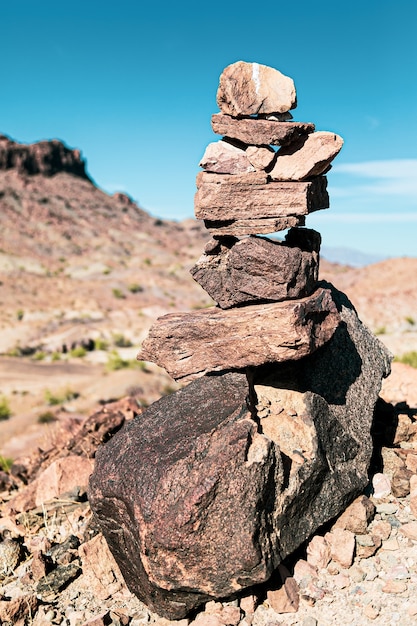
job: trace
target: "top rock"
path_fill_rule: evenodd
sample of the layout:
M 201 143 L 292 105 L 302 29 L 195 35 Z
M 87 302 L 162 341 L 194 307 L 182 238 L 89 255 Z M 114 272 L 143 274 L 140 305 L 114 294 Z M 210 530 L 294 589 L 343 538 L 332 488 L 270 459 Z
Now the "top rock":
M 223 113 L 236 117 L 263 114 L 284 113 L 296 107 L 296 92 L 293 80 L 275 69 L 256 63 L 248 63 L 239 61 L 225 68 L 220 77 L 219 87 L 217 93 L 217 104 Z

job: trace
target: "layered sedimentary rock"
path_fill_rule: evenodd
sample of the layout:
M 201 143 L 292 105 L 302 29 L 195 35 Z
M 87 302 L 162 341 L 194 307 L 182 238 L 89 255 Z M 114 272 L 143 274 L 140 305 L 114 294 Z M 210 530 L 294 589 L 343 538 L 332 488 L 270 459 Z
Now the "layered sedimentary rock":
M 340 320 L 329 290 L 319 289 L 313 294 L 303 299 L 242 307 L 225 310 L 214 308 L 200 310 L 192 313 L 174 313 L 163 316 L 152 326 L 138 356 L 142 360 L 152 361 L 163 367 L 175 379 L 189 379 L 209 373 L 301 358 L 311 353 L 328 341 L 335 331 Z
M 284 121 L 296 101 L 292 81 L 271 68 L 240 62 L 226 68 L 221 77 L 217 99 L 222 113 L 212 117 L 213 129 L 226 137 L 207 151 L 200 164 L 206 170 L 198 175 L 194 211 L 214 236 L 190 273 L 219 305 L 205 310 L 162 316 L 152 327 L 138 357 L 163 365 L 173 378 L 193 381 L 180 391 L 159 400 L 100 450 L 90 485 L 90 501 L 110 547 L 131 590 L 158 613 L 170 619 L 181 619 L 206 600 L 229 597 L 267 580 L 282 561 L 324 524 L 340 513 L 366 485 L 372 452 L 371 429 L 374 409 L 383 376 L 388 375 L 390 355 L 362 324 L 347 298 L 330 285 L 318 283 L 320 234 L 301 227 L 310 212 L 329 207 L 324 174 L 343 142 L 335 133 L 315 132 L 311 124 Z M 282 242 L 257 235 L 293 227 Z

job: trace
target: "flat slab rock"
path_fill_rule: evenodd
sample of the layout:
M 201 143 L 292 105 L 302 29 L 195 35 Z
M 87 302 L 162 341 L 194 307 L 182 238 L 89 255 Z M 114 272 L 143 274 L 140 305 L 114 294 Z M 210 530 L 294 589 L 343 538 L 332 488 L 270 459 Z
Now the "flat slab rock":
M 279 218 L 258 218 L 236 219 L 226 221 L 204 220 L 204 224 L 207 230 L 214 236 L 231 236 L 238 237 L 247 235 L 268 234 L 282 231 L 286 229 L 305 225 L 305 216 L 288 216 Z
M 233 116 L 266 114 L 273 113 L 284 113 L 296 107 L 296 92 L 293 80 L 275 69 L 261 64 L 239 61 L 226 67 L 220 76 L 219 85 L 217 93 L 217 104 L 222 112 Z
M 215 307 L 188 313 L 176 313 L 162 316 L 153 324 L 138 356 L 139 360 L 152 361 L 163 367 L 175 379 L 192 379 L 210 373 L 302 358 L 311 353 L 330 339 L 339 324 L 339 316 L 329 290 L 319 288 L 315 293 L 303 299 L 267 304 L 245 306 L 224 311 Z
M 259 172 L 242 175 L 223 175 L 205 172 L 200 172 L 197 177 L 197 191 L 195 195 L 195 218 L 215 222 L 247 219 L 282 218 L 303 216 L 320 209 L 329 208 L 329 198 L 327 192 L 327 179 L 323 175 L 308 182 L 270 182 L 266 173 Z
M 292 143 L 316 129 L 313 123 L 291 122 L 285 122 L 255 118 L 236 118 L 220 113 L 212 115 L 211 124 L 214 133 L 238 140 L 248 145 L 284 145 Z
M 231 237 L 211 241 L 206 247 L 206 251 L 190 270 L 192 276 L 218 304 L 223 310 L 238 305 L 252 303 L 259 301 L 280 301 L 304 297 L 312 293 L 317 287 L 319 264 L 319 253 L 321 238 L 318 232 L 310 229 L 293 229 L 288 233 L 284 243 L 261 237 L 250 237 L 239 240 Z
M 277 566 L 325 523 L 334 518 L 357 496 L 368 482 L 368 468 L 372 452 L 371 428 L 374 408 L 383 377 L 389 373 L 389 357 L 384 347 L 359 321 L 353 308 L 344 296 L 332 290 L 343 322 L 331 339 L 321 348 L 301 361 L 248 369 L 247 376 L 237 372 L 199 378 L 181 390 L 158 401 L 131 422 L 98 451 L 89 490 L 90 503 L 130 590 L 159 614 L 170 619 L 181 619 L 201 604 L 215 598 L 226 598 L 268 579 Z

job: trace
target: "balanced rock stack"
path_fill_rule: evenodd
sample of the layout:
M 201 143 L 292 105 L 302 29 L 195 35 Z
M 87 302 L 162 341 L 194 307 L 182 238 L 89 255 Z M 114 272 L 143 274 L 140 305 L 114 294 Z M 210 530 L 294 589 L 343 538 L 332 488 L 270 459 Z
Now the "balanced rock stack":
M 206 601 L 244 594 L 246 589 L 268 580 L 280 563 L 324 524 L 339 514 L 366 485 L 372 451 L 371 424 L 382 378 L 389 373 L 390 355 L 360 321 L 348 299 L 331 285 L 318 284 L 319 233 L 301 227 L 308 212 L 328 207 L 325 174 L 343 141 L 332 133 L 314 132 L 314 125 L 288 121 L 297 102 L 293 82 L 273 68 L 238 61 L 221 74 L 217 100 L 222 113 L 212 116 L 213 131 L 226 137 L 207 148 L 197 180 L 196 215 L 214 235 L 191 273 L 219 305 L 200 311 L 162 316 L 154 324 L 138 358 L 154 361 L 165 368 L 173 378 L 191 382 L 181 390 L 154 403 L 99 450 L 88 493 L 92 507 L 129 588 L 159 615 L 178 620 Z M 258 236 L 290 228 L 284 242 Z

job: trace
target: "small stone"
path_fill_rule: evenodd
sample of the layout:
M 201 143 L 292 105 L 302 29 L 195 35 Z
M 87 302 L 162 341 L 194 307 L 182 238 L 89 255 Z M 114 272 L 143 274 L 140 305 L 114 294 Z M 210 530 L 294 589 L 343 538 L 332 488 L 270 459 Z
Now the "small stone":
M 417 454 L 408 454 L 406 458 L 406 467 L 412 471 L 413 473 L 417 474 Z
M 312 538 L 307 547 L 307 562 L 311 565 L 319 570 L 325 568 L 328 564 L 330 562 L 331 556 L 330 548 L 325 538 L 321 536 L 317 535 Z
M 377 618 L 379 616 L 380 612 L 379 608 L 373 604 L 371 603 L 365 607 L 364 612 L 365 616 L 369 619 L 373 620 Z
M 362 534 L 366 532 L 368 524 L 375 514 L 375 506 L 370 499 L 363 495 L 353 501 L 335 523 L 333 528 L 342 528 L 358 534 Z
M 378 473 L 373 476 L 372 481 L 373 488 L 374 492 L 373 495 L 375 499 L 379 499 L 386 498 L 391 492 L 391 483 L 389 478 L 386 474 Z
M 338 573 L 334 578 L 334 582 L 335 586 L 339 589 L 343 589 L 349 586 L 350 584 L 350 577 L 343 573 Z
M 41 552 L 37 551 L 33 555 L 31 566 L 31 570 L 32 574 L 34 580 L 37 581 L 46 576 L 47 570 L 47 560 L 45 556 Z
M 402 533 L 407 538 L 412 540 L 417 541 L 417 521 L 413 521 L 402 525 L 399 529 L 400 533 Z
M 407 586 L 404 582 L 396 580 L 390 580 L 386 582 L 382 588 L 383 593 L 399 594 L 404 592 L 407 590 Z
M 21 557 L 21 548 L 20 543 L 10 538 L 6 538 L 3 542 L 0 543 L 0 579 L 13 573 L 13 572 L 18 565 L 20 561 Z
M 313 579 L 317 578 L 318 574 L 317 568 L 312 564 L 300 558 L 296 563 L 294 567 L 294 571 L 293 576 L 296 581 L 300 586 L 304 586 Z
M 282 587 L 277 590 L 269 590 L 267 593 L 267 598 L 270 605 L 277 613 L 292 613 L 298 611 L 300 598 L 299 595 L 299 588 L 294 578 L 289 577 L 285 581 Z
M 396 538 L 392 538 L 383 542 L 382 547 L 382 549 L 390 551 L 395 551 L 399 549 L 399 545 L 398 542 Z
M 330 547 L 331 558 L 338 563 L 344 568 L 349 568 L 353 561 L 355 546 L 355 536 L 353 532 L 339 528 L 333 528 L 331 532 L 325 534 L 325 539 Z
M 383 540 L 387 540 L 391 534 L 392 528 L 391 524 L 388 521 L 381 520 L 373 522 L 373 523 L 370 529 L 372 536 L 380 537 Z
M 394 445 L 398 445 L 402 442 L 408 441 L 410 434 L 410 428 L 412 424 L 411 419 L 405 414 L 398 414 L 398 424 L 397 424 L 393 442 Z
M 308 616 L 304 618 L 301 626 L 317 626 L 318 624 L 318 622 L 314 617 Z
M 412 616 L 416 616 L 417 614 L 417 603 L 414 603 L 409 606 L 407 611 L 408 615 Z
M 376 508 L 377 512 L 382 514 L 385 515 L 390 515 L 395 514 L 398 510 L 398 505 L 394 503 L 377 503 Z
M 404 565 L 400 564 L 394 567 L 390 570 L 387 573 L 385 577 L 388 580 L 402 580 L 410 578 L 410 574 L 408 570 Z
M 400 459 L 398 455 L 393 448 L 382 447 L 381 452 L 383 467 L 383 473 L 389 477 L 391 477 L 397 469 L 404 466 L 404 463 L 402 459 Z
M 398 498 L 406 497 L 410 492 L 410 480 L 413 472 L 405 467 L 402 467 L 395 471 L 392 478 L 391 483 L 392 494 Z
M 252 614 L 255 612 L 257 604 L 257 598 L 255 595 L 251 594 L 246 596 L 241 597 L 240 602 L 240 607 L 243 612 L 247 615 L 248 614 Z

